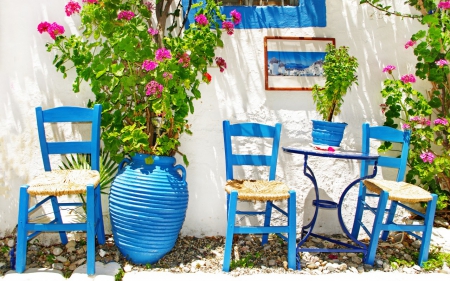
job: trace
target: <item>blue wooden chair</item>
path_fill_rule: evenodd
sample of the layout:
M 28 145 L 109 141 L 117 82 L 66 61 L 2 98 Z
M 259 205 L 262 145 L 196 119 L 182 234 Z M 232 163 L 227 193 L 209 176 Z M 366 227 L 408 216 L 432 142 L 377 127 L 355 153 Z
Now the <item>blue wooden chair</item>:
M 421 240 L 421 246 L 418 260 L 418 264 L 422 266 L 423 262 L 427 261 L 430 244 L 430 240 L 436 207 L 437 195 L 432 194 L 417 186 L 403 182 L 405 174 L 409 149 L 410 135 L 410 131 L 400 131 L 390 127 L 382 126 L 375 126 L 371 127 L 368 123 L 363 123 L 362 152 L 369 153 L 371 139 L 395 143 L 399 143 L 402 147 L 400 157 L 379 156 L 378 167 L 386 167 L 393 168 L 398 170 L 396 181 L 392 181 L 379 179 L 368 179 L 363 181 L 360 185 L 355 218 L 351 234 L 357 238 L 361 227 L 370 237 L 370 241 L 367 252 L 365 263 L 372 265 L 374 261 L 379 238 L 381 233 L 381 239 L 386 241 L 388 237 L 389 231 L 400 231 L 405 232 Z M 401 207 L 406 209 L 411 212 L 424 218 L 424 223 L 421 225 L 415 225 L 395 224 L 394 219 L 397 207 Z M 375 214 L 373 225 L 371 231 L 363 224 L 363 213 L 367 210 Z M 424 214 L 404 204 L 405 203 L 416 203 L 423 202 L 427 203 L 426 213 Z M 362 161 L 361 168 L 361 175 L 367 175 L 369 166 L 374 163 L 367 161 Z M 378 206 L 370 206 L 365 199 L 369 197 L 378 197 Z M 421 236 L 413 232 L 421 232 Z
M 229 121 L 223 121 L 226 168 L 226 175 L 227 183 L 225 189 L 227 193 L 227 224 L 225 248 L 224 252 L 223 271 L 229 271 L 230 265 L 233 238 L 235 234 L 263 234 L 262 239 L 262 245 L 268 242 L 268 233 L 274 233 L 283 239 L 288 242 L 288 267 L 292 269 L 296 269 L 296 194 L 294 190 L 290 190 L 285 184 L 275 180 L 278 154 L 281 130 L 281 124 L 277 124 L 272 126 L 254 123 L 243 123 L 231 125 Z M 239 148 L 243 148 L 236 137 L 239 137 L 272 140 L 270 154 L 268 155 L 261 152 L 253 154 L 245 154 L 241 153 Z M 245 166 L 264 166 L 269 167 L 269 172 L 268 179 L 264 180 L 258 179 L 235 179 L 233 171 L 233 166 Z M 247 215 L 251 216 L 264 215 L 264 224 L 260 226 L 240 226 L 235 224 L 237 215 Z M 244 211 L 238 210 L 238 200 L 266 202 L 266 206 L 265 211 Z M 271 222 L 272 208 L 281 213 L 283 217 L 287 217 L 287 222 L 285 226 L 271 226 Z M 273 203 L 278 200 L 287 200 L 287 211 Z
M 66 232 L 71 231 L 86 231 L 87 247 L 87 275 L 95 275 L 95 238 L 97 237 L 99 243 L 104 244 L 105 238 L 100 195 L 100 187 L 99 162 L 101 105 L 95 105 L 93 109 L 86 108 L 65 106 L 44 110 L 40 107 L 36 108 L 37 125 L 42 157 L 45 171 L 20 189 L 17 242 L 16 253 L 16 271 L 20 273 L 24 272 L 26 265 L 27 242 L 42 232 L 59 232 L 62 244 L 68 243 Z M 51 142 L 47 141 L 44 123 L 58 123 L 61 122 L 91 124 L 91 141 L 57 141 Z M 82 223 L 63 223 L 59 207 L 79 206 L 83 204 L 74 202 L 64 203 L 58 202 L 57 196 L 74 194 L 86 194 L 86 221 Z M 50 154 L 79 154 L 78 153 L 91 154 L 91 170 L 52 170 L 50 163 Z M 54 219 L 47 224 L 36 222 L 29 215 L 33 213 L 46 202 L 51 202 L 54 215 Z M 29 208 L 30 196 L 46 197 L 33 206 Z

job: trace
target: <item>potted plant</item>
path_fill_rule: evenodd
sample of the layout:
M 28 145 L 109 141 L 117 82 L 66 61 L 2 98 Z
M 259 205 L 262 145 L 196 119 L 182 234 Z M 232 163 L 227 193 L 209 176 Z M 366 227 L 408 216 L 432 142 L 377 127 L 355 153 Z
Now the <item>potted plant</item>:
M 110 192 L 110 211 L 112 230 L 116 244 L 122 253 L 136 263 L 154 263 L 173 247 L 184 220 L 187 207 L 188 197 L 185 168 L 181 165 L 175 165 L 174 154 L 179 153 L 188 166 L 187 156 L 179 150 L 181 134 L 192 134 L 187 117 L 194 112 L 194 100 L 201 98 L 199 87 L 202 82 L 210 83 L 212 77 L 208 72 L 208 67 L 215 63 L 223 73 L 227 66 L 224 59 L 215 55 L 215 48 L 224 46 L 221 38 L 223 29 L 229 35 L 233 35 L 234 25 L 241 21 L 241 15 L 234 10 L 228 18 L 222 14 L 216 3 L 212 0 L 183 7 L 181 1 L 167 0 L 152 2 L 144 0 L 84 0 L 80 3 L 70 0 L 65 7 L 66 16 L 75 16 L 79 13 L 81 18 L 80 35 L 64 36 L 65 28 L 57 23 L 41 22 L 37 30 L 42 33 L 46 32 L 55 40 L 47 44 L 48 51 L 56 51 L 54 66 L 66 77 L 69 69 L 75 69 L 76 75 L 73 85 L 74 92 L 78 92 L 83 81 L 88 82 L 95 97 L 89 104 L 99 103 L 103 105 L 102 120 L 102 137 L 104 148 L 119 165 L 119 172 L 112 184 Z M 195 17 L 188 29 L 183 30 L 189 14 L 195 11 Z
M 314 85 L 312 89 L 312 96 L 318 112 L 322 117 L 323 121 L 317 120 L 312 120 L 313 126 L 313 144 L 320 145 L 339 146 L 342 139 L 344 130 L 347 124 L 340 122 L 332 122 L 334 116 L 338 115 L 344 100 L 343 99 L 348 90 L 353 84 L 357 84 L 357 77 L 356 73 L 358 65 L 357 59 L 353 56 L 349 56 L 348 47 L 342 46 L 338 48 L 332 43 L 326 45 L 326 54 L 323 66 L 323 70 L 326 80 L 324 86 Z

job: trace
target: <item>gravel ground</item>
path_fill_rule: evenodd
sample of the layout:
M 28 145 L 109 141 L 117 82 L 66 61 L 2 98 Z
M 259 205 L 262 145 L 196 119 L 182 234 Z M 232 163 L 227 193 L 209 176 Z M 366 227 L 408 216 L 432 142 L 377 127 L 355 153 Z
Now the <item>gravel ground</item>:
M 332 273 L 345 272 L 361 273 L 365 271 L 402 272 L 414 274 L 425 274 L 431 272 L 450 273 L 449 269 L 446 265 L 431 271 L 426 271 L 418 266 L 414 261 L 417 250 L 420 244 L 406 234 L 399 233 L 391 235 L 388 242 L 380 242 L 374 266 L 364 265 L 360 255 L 353 253 L 303 253 L 301 257 L 302 271 L 295 271 L 287 269 L 286 255 L 287 249 L 285 242 L 275 236 L 271 236 L 268 244 L 261 246 L 260 236 L 248 235 L 235 236 L 234 249 L 232 256 L 235 265 L 229 274 L 233 276 L 268 273 L 311 274 L 315 275 Z M 97 260 L 106 263 L 115 261 L 120 264 L 125 272 L 150 270 L 155 271 L 192 273 L 197 272 L 213 273 L 221 272 L 225 238 L 221 236 L 205 237 L 199 238 L 187 236 L 180 236 L 173 249 L 154 265 L 137 265 L 127 261 L 125 257 L 121 255 L 114 243 L 113 237 L 108 235 L 106 244 L 97 246 Z M 27 268 L 53 268 L 63 271 L 65 276 L 70 276 L 73 270 L 86 262 L 84 233 L 78 233 L 72 237 L 67 245 L 58 244 L 43 246 L 38 241 L 29 243 L 27 257 Z M 15 236 L 0 238 L 0 276 L 10 269 L 9 251 L 15 244 Z M 318 239 L 310 238 L 305 247 L 322 247 L 333 248 L 337 245 Z M 333 235 L 333 239 L 348 240 L 339 235 Z

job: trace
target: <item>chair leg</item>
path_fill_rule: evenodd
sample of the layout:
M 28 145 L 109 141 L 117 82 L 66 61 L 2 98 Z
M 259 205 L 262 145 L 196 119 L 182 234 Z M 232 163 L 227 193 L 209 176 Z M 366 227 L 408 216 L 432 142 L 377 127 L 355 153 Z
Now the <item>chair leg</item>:
M 100 185 L 95 190 L 95 209 L 96 213 L 95 215 L 96 221 L 95 219 L 96 227 L 96 233 L 97 239 L 99 244 L 103 245 L 106 241 L 105 236 L 104 226 L 102 210 Z
M 290 192 L 289 190 L 290 196 L 288 202 L 288 246 L 287 244 L 288 250 L 288 267 L 291 269 L 295 270 L 296 268 L 296 232 L 296 192 L 292 190 Z
M 86 238 L 87 242 L 87 275 L 95 275 L 95 212 L 96 212 L 95 208 L 95 204 L 94 200 L 95 196 L 94 185 L 88 185 L 87 188 L 86 202 L 87 216 L 86 220 L 87 228 Z
M 373 265 L 376 253 L 376 251 L 380 234 L 383 229 L 383 220 L 387 204 L 389 194 L 383 190 L 380 195 L 377 210 L 375 217 L 371 235 L 370 240 L 369 246 L 367 250 L 366 259 L 365 264 Z
M 264 221 L 264 227 L 268 227 L 270 226 L 272 210 L 272 206 L 273 202 L 271 201 L 267 201 L 266 203 L 266 207 Z M 269 234 L 268 233 L 264 233 L 262 236 L 262 241 L 261 245 L 265 245 L 268 241 Z
M 391 201 L 391 202 L 385 224 L 390 225 L 388 224 L 392 224 L 394 219 L 398 204 L 397 201 Z M 389 233 L 388 229 L 382 232 L 381 239 L 385 241 L 386 241 L 388 237 Z
M 224 254 L 223 267 L 223 271 L 227 272 L 230 270 L 231 254 L 233 238 L 234 234 L 235 220 L 237 205 L 238 194 L 236 191 L 232 191 L 229 197 L 228 215 L 226 235 L 225 244 Z
M 353 224 L 352 231 L 352 236 L 357 238 L 359 234 L 360 228 L 360 222 L 362 219 L 364 210 L 364 206 L 362 202 L 363 201 L 365 201 L 366 193 L 366 187 L 362 184 L 364 183 L 360 182 L 360 185 L 356 208 L 355 217 Z
M 59 206 L 57 198 L 55 196 L 51 196 L 50 202 L 51 200 L 52 207 L 56 221 L 56 224 L 63 224 L 63 222 Z M 59 234 L 61 241 L 62 244 L 67 244 L 68 242 L 67 236 L 65 231 L 59 231 Z
M 29 194 L 27 192 L 28 184 L 20 187 L 19 209 L 18 218 L 17 240 L 16 251 L 16 272 L 21 273 L 25 272 L 26 264 L 27 240 L 28 232 L 26 226 L 28 223 Z
M 436 209 L 437 199 L 437 195 L 435 194 L 431 194 L 432 198 L 432 200 L 428 202 L 427 207 L 427 209 L 424 218 L 424 230 L 422 234 L 422 241 L 419 254 L 418 262 L 419 266 L 422 266 L 424 262 L 428 260 L 428 258 L 431 236 L 435 213 Z

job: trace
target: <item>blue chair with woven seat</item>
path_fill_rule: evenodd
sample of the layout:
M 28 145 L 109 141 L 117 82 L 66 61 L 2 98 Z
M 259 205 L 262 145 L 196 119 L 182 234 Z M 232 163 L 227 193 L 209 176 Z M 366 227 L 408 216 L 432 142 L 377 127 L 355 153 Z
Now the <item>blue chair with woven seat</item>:
M 375 259 L 376 251 L 380 234 L 382 240 L 387 240 L 390 231 L 397 231 L 406 232 L 416 238 L 421 240 L 421 245 L 418 259 L 418 263 L 421 267 L 424 262 L 428 260 L 429 247 L 437 200 L 437 194 L 432 194 L 417 186 L 403 182 L 406 170 L 410 139 L 410 131 L 402 131 L 386 126 L 371 126 L 367 123 L 363 123 L 362 151 L 369 154 L 370 148 L 370 140 L 386 141 L 395 144 L 401 145 L 401 153 L 399 157 L 392 157 L 385 155 L 379 157 L 378 162 L 378 167 L 386 167 L 398 169 L 396 181 L 385 180 L 381 179 L 369 179 L 365 180 L 360 184 L 355 218 L 352 230 L 352 235 L 357 238 L 361 228 L 369 235 L 370 241 L 365 260 L 365 264 L 373 264 Z M 398 207 L 401 207 L 423 218 L 424 220 L 423 225 L 413 225 L 399 224 L 394 222 L 395 215 Z M 363 218 L 364 211 L 372 211 L 375 216 L 371 231 L 364 225 Z M 426 203 L 427 207 L 425 213 L 420 212 L 407 205 L 409 203 Z M 361 168 L 361 176 L 368 174 L 369 167 L 373 164 L 368 161 L 362 161 Z M 374 203 L 367 202 L 367 197 L 378 197 L 378 202 L 377 206 L 369 205 Z M 422 232 L 421 236 L 413 232 Z
M 100 122 L 102 109 L 101 105 L 95 105 L 93 109 L 87 108 L 63 106 L 44 110 L 40 107 L 36 108 L 36 113 L 38 133 L 45 172 L 39 175 L 26 185 L 21 186 L 20 191 L 17 240 L 16 255 L 16 271 L 20 273 L 24 272 L 26 267 L 27 249 L 27 242 L 42 232 L 59 232 L 62 244 L 68 243 L 66 232 L 71 231 L 85 231 L 87 243 L 87 275 L 95 275 L 95 237 L 101 245 L 105 243 L 105 238 L 101 204 L 100 181 L 99 171 L 100 167 Z M 74 126 L 78 124 L 91 124 L 91 141 L 47 141 L 46 126 L 50 130 L 50 125 L 43 125 L 62 123 L 69 123 Z M 50 154 L 89 154 L 91 161 L 91 170 L 53 170 L 50 163 Z M 78 207 L 83 205 L 79 202 L 59 202 L 57 196 L 81 194 L 86 195 L 86 221 L 81 223 L 63 223 L 60 207 Z M 30 216 L 47 202 L 51 203 L 54 219 L 48 223 L 43 223 Z M 29 208 L 30 196 L 37 196 L 40 201 L 33 206 Z
M 274 126 L 255 123 L 245 123 L 231 124 L 227 119 L 223 123 L 227 183 L 225 189 L 227 193 L 227 225 L 225 247 L 224 252 L 223 271 L 229 271 L 231 257 L 233 238 L 235 234 L 262 234 L 262 245 L 266 244 L 268 240 L 268 233 L 276 234 L 287 242 L 288 251 L 287 258 L 289 268 L 296 269 L 296 194 L 294 190 L 290 190 L 284 183 L 275 180 L 281 130 L 281 124 L 278 123 Z M 261 179 L 262 175 L 255 179 L 236 179 L 233 170 L 234 166 L 265 166 L 269 168 L 268 179 Z M 267 141 L 264 146 L 271 146 L 269 155 L 265 152 L 249 153 L 245 147 L 246 143 L 239 140 L 239 138 Z M 259 216 L 264 216 L 264 224 L 257 226 L 244 226 L 236 225 L 236 215 Z M 265 211 L 248 211 L 238 210 L 238 202 L 242 201 L 265 202 Z M 272 210 L 277 210 L 286 220 L 285 225 L 279 226 L 271 225 Z M 280 207 L 275 201 L 287 202 L 287 208 Z M 272 140 L 272 144 L 267 144 L 268 140 Z

